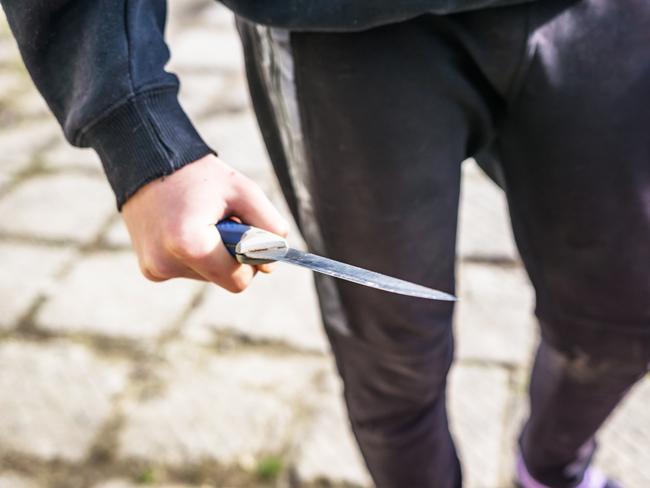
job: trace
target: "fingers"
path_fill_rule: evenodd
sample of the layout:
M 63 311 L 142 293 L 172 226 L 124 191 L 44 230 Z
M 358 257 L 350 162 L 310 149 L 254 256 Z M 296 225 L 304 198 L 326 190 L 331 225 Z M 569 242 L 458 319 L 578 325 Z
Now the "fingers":
M 237 191 L 234 197 L 228 203 L 230 212 L 239 218 L 245 223 L 277 234 L 286 237 L 288 233 L 288 224 L 258 185 L 242 175 L 237 183 Z
M 277 263 L 266 263 L 268 264 L 264 264 L 255 266 L 256 269 L 261 272 L 265 274 L 269 274 L 273 272 L 276 268 Z
M 179 263 L 171 261 L 169 262 L 151 262 L 145 265 L 141 265 L 141 273 L 149 280 L 155 282 L 160 282 L 175 278 L 187 278 L 202 281 L 206 281 L 206 279 L 198 273 L 191 269 Z
M 166 249 L 173 258 L 181 262 L 195 273 L 201 276 L 204 280 L 212 282 L 232 292 L 237 293 L 245 289 L 255 275 L 255 269 L 247 265 L 242 265 L 235 260 L 221 243 L 221 239 L 218 231 L 214 225 L 201 224 L 196 226 L 190 226 L 187 231 L 180 230 L 174 233 L 166 242 Z
M 142 274 L 149 280 L 155 282 L 160 282 L 175 278 L 185 278 L 203 281 L 211 282 L 233 293 L 238 293 L 242 291 L 249 285 L 257 270 L 251 266 L 239 264 L 220 244 L 212 252 L 204 253 L 198 253 L 193 249 L 188 249 L 175 245 L 166 253 L 157 258 L 144 258 L 140 266 Z

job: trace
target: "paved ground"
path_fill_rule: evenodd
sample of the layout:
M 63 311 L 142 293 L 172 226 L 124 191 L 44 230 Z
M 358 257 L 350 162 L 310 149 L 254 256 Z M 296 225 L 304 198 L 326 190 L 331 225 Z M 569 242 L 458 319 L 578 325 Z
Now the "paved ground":
M 231 296 L 211 286 L 184 281 L 153 285 L 140 277 L 111 195 L 94 154 L 68 147 L 25 75 L 4 21 L 0 25 L 0 361 L 0 488 L 49 487 L 129 488 L 142 484 L 163 487 L 339 486 L 364 487 L 370 484 L 350 434 L 339 396 L 340 388 L 320 327 L 309 273 L 284 267 L 270 277 L 261 277 L 245 295 Z M 509 488 L 516 432 L 526 411 L 525 394 L 530 357 L 535 341 L 531 291 L 510 239 L 503 197 L 470 162 L 466 164 L 461 220 L 459 272 L 461 297 L 456 326 L 459 348 L 450 386 L 452 424 L 464 461 L 469 488 Z M 174 54 L 172 68 L 182 76 L 182 101 L 209 142 L 220 150 L 222 157 L 256 179 L 280 201 L 250 110 L 242 78 L 240 52 L 229 15 L 215 4 L 194 0 L 173 3 L 169 38 Z M 633 488 L 650 487 L 650 381 L 640 384 L 604 431 L 599 463 Z M 291 301 L 279 296 L 280 290 L 291 290 Z

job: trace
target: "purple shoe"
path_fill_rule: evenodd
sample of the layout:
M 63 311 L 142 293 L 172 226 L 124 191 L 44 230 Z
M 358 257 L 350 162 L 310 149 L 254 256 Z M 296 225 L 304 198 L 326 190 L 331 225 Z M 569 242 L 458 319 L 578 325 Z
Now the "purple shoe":
M 574 488 L 622 488 L 619 484 L 611 480 L 607 479 L 605 475 L 597 469 L 590 467 L 585 473 L 583 480 Z M 524 463 L 521 455 L 519 455 L 517 459 L 516 469 L 517 483 L 520 488 L 554 488 L 536 481 L 529 473 Z

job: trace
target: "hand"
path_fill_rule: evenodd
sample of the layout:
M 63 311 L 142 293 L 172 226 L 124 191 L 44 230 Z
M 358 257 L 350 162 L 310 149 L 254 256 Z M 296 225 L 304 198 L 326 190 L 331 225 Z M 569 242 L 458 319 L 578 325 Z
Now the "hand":
M 124 204 L 122 211 L 143 275 L 153 281 L 163 281 L 177 276 L 212 282 L 232 292 L 240 292 L 246 288 L 256 271 L 252 266 L 239 264 L 227 251 L 215 226 L 218 221 L 226 217 L 237 217 L 246 223 L 286 237 L 288 227 L 286 222 L 256 184 L 224 163 L 212 154 L 185 166 L 171 175 L 151 182 L 142 187 Z M 268 272 L 268 265 L 263 265 L 255 268 Z

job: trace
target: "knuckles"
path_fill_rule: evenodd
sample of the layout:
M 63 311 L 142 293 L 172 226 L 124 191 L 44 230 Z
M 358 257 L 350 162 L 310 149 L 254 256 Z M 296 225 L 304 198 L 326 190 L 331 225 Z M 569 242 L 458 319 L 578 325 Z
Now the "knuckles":
M 211 249 L 206 249 L 201 244 L 201 240 L 193 230 L 180 226 L 182 227 L 173 228 L 164 233 L 164 237 L 162 239 L 165 252 L 174 257 L 182 261 L 188 261 L 201 259 L 211 252 Z
M 159 255 L 149 255 L 139 260 L 139 265 L 142 275 L 148 280 L 154 282 L 162 282 L 180 276 L 177 272 L 177 268 L 170 260 L 163 256 Z

